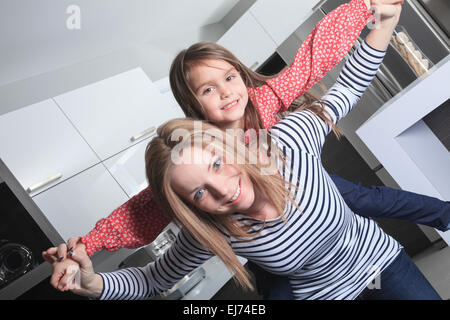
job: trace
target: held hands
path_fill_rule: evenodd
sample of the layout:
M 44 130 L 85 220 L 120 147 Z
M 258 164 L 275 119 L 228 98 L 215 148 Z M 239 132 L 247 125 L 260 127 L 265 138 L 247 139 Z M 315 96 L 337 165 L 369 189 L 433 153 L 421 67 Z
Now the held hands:
M 100 296 L 103 288 L 103 281 L 100 275 L 95 274 L 91 261 L 85 250 L 84 245 L 80 245 L 76 246 L 76 239 L 71 238 L 69 241 L 69 247 L 72 248 L 69 252 L 69 257 L 66 256 L 68 251 L 66 244 L 62 244 L 57 247 L 50 248 L 41 254 L 45 260 L 53 265 L 53 272 L 50 281 L 50 283 L 53 287 L 62 292 L 69 290 L 76 294 L 96 298 Z

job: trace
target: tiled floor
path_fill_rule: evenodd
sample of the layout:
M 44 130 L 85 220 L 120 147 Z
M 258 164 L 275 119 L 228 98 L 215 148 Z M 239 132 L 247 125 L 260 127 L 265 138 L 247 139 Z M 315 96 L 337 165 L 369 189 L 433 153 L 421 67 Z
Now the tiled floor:
M 444 301 L 445 300 L 450 300 L 450 247 L 446 245 L 443 241 L 441 241 L 419 254 L 412 258 L 416 265 L 422 272 Z

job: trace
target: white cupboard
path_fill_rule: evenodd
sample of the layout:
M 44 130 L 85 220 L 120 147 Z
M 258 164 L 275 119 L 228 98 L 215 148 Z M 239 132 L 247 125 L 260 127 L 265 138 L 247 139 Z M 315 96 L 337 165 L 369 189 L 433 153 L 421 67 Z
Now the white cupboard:
M 277 45 L 264 30 L 260 24 L 255 18 L 249 10 L 216 42 L 231 51 L 238 59 L 248 67 L 252 69 L 256 69 L 268 58 L 275 52 Z
M 111 212 L 147 186 L 144 156 L 146 147 L 158 126 L 170 119 L 184 117 L 181 109 L 166 98 L 145 74 L 140 67 L 106 79 L 0 116 L 0 156 L 25 189 L 40 183 L 43 185 L 28 193 L 63 239 L 84 235 L 92 229 L 98 220 L 108 216 Z
M 282 44 L 313 12 L 313 9 L 321 0 L 303 0 L 299 1 L 295 0 L 279 0 L 275 1 L 271 0 L 259 0 L 249 9 L 257 21 L 261 24 L 263 28 L 276 44 L 278 46 Z
M 61 95 L 54 98 L 57 103 L 99 157 L 104 160 L 135 144 L 153 133 L 160 124 L 172 118 L 179 117 L 178 110 L 168 104 L 156 87 L 145 74 L 141 68 L 137 68 L 104 80 Z
M 18 180 L 25 190 L 32 189 L 28 192 L 32 196 L 49 188 L 100 162 L 98 158 L 57 106 L 51 98 L 44 101 L 22 108 L 16 111 L 5 114 L 0 117 L 0 157 Z M 40 188 L 32 187 L 41 184 Z M 61 178 L 48 179 L 57 176 Z
M 99 164 L 50 189 L 45 192 L 36 195 L 33 199 L 52 225 L 59 233 L 63 239 L 67 240 L 71 237 L 76 237 L 84 235 L 94 228 L 96 222 L 100 219 L 106 217 L 116 208 L 129 199 L 125 193 L 105 168 L 103 164 Z
M 148 186 L 145 170 L 145 151 L 147 146 L 151 139 L 149 138 L 127 149 L 105 161 L 104 163 L 108 170 L 114 178 L 120 185 L 129 197 L 134 196 Z

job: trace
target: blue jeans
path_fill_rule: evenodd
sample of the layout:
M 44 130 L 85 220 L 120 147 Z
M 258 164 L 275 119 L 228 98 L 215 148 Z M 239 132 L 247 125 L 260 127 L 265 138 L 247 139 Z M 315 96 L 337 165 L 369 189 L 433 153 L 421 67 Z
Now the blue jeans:
M 382 186 L 374 186 L 370 188 L 365 188 L 360 184 L 356 185 L 336 175 L 329 175 L 332 179 L 345 201 L 352 211 L 359 215 L 371 218 L 386 218 L 403 219 L 415 223 L 430 226 L 442 231 L 450 230 L 450 203 L 435 198 Z M 289 281 L 286 277 L 277 276 L 269 273 L 251 262 L 248 262 L 249 269 L 254 273 L 258 291 L 266 300 L 292 300 L 293 296 Z
M 346 203 L 355 214 L 370 218 L 380 218 L 403 219 L 418 224 L 426 225 L 442 231 L 446 231 L 450 229 L 450 203 L 434 198 L 411 192 L 391 188 L 383 186 L 373 186 L 369 188 L 363 187 L 360 183 L 356 185 L 336 175 L 329 175 L 332 179 Z
M 357 299 L 360 300 L 442 300 L 439 295 L 424 276 L 407 254 L 402 250 L 392 263 L 382 272 L 379 278 L 378 287 L 377 289 L 376 281 L 370 286 L 364 289 Z

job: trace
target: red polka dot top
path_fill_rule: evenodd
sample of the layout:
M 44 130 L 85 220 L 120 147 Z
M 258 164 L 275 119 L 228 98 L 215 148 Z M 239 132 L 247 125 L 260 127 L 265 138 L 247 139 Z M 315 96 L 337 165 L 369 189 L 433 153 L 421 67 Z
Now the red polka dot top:
M 249 97 L 258 108 L 266 128 L 272 127 L 277 121 L 277 113 L 286 111 L 294 99 L 301 95 L 313 86 L 337 64 L 338 64 L 351 48 L 370 17 L 367 7 L 363 0 L 354 0 L 340 6 L 331 12 L 318 23 L 298 50 L 293 63 L 278 76 L 267 81 L 266 85 L 256 88 L 248 88 Z M 154 201 L 150 190 L 148 187 L 113 211 L 108 217 L 100 219 L 96 224 L 93 230 L 78 240 L 86 245 L 87 252 L 90 256 L 96 252 L 102 250 L 114 251 L 124 247 L 129 248 L 137 248 L 152 242 L 167 225 L 170 221 Z

